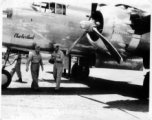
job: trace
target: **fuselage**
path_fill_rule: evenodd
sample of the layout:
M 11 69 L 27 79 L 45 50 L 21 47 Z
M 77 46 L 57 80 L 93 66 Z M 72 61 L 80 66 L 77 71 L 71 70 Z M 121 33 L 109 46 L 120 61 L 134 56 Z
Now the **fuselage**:
M 37 44 L 38 45 L 40 46 L 42 50 L 46 51 L 50 51 L 51 48 L 52 50 L 53 44 L 59 44 L 61 48 L 68 49 L 75 40 L 81 35 L 84 30 L 80 29 L 79 23 L 80 21 L 85 19 L 85 20 L 89 19 L 85 16 L 91 13 L 86 9 L 82 10 L 81 8 L 76 8 L 72 6 L 68 6 L 66 9 L 66 13 L 65 14 L 59 13 L 52 13 L 51 11 L 47 12 L 43 10 L 36 11 L 30 6 L 26 8 L 14 8 L 12 9 L 13 13 L 12 17 L 10 18 L 7 17 L 3 18 L 3 45 L 6 46 L 11 47 L 15 47 L 13 46 L 24 48 L 33 49 L 33 45 Z M 86 36 L 83 42 L 83 47 L 81 47 L 82 44 L 79 44 L 76 46 L 78 49 L 91 47 L 91 46 L 87 40 Z
M 33 4 L 22 7 L 7 9 L 4 11 L 5 17 L 3 17 L 3 45 L 9 48 L 27 49 L 32 50 L 35 45 L 39 45 L 42 51 L 47 52 L 52 52 L 54 44 L 58 44 L 63 51 L 67 52 L 76 39 L 81 36 L 84 31 L 80 27 L 79 23 L 83 20 L 88 21 L 91 13 L 91 8 L 87 9 L 82 7 L 77 7 L 69 5 L 68 7 L 63 4 L 53 3 L 42 3 L 40 4 Z M 138 28 L 135 27 L 139 25 L 137 20 L 138 16 L 136 17 L 130 12 L 126 11 L 129 9 L 124 9 L 119 6 L 101 6 L 99 5 L 97 9 L 100 13 L 100 23 L 103 28 L 98 31 L 107 38 L 118 51 L 124 59 L 124 63 L 129 57 L 129 62 L 135 55 L 135 58 L 139 57 L 143 57 L 143 54 L 150 52 L 150 31 L 145 30 L 143 31 L 138 31 Z M 94 39 L 88 35 L 85 37 L 76 45 L 71 53 L 88 55 L 95 52 L 97 60 L 96 66 L 103 66 L 104 61 L 108 62 L 111 58 L 107 49 L 105 45 L 100 38 L 98 39 Z M 142 20 L 146 20 L 148 18 L 144 16 Z M 118 64 L 112 62 L 113 66 L 114 64 L 118 65 Z M 102 53 L 106 53 L 103 57 Z

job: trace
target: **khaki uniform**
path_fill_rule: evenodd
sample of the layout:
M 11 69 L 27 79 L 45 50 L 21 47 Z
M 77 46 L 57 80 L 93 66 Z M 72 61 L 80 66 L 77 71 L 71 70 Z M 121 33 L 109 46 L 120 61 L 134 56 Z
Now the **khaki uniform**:
M 20 54 L 16 56 L 15 59 L 15 63 L 16 61 L 14 68 L 12 68 L 11 72 L 12 78 L 14 74 L 16 71 L 18 78 L 22 78 L 21 72 L 20 67 L 21 69 L 21 59 L 22 59 Z
M 55 61 L 53 69 L 53 76 L 56 82 L 56 89 L 59 89 L 60 87 L 61 78 L 62 74 L 64 61 L 63 62 L 64 56 L 64 55 L 62 51 L 60 50 L 57 51 L 59 52 L 55 52 L 55 50 L 52 54 L 52 56 L 55 56 Z
M 38 89 L 39 88 L 38 83 L 39 71 L 40 63 L 42 66 L 43 62 L 42 64 L 42 58 L 40 53 L 38 54 L 35 53 L 37 52 L 33 52 L 33 53 L 29 55 L 29 59 L 27 61 L 27 67 L 31 61 L 31 73 L 33 81 L 32 80 L 31 88 L 36 89 Z

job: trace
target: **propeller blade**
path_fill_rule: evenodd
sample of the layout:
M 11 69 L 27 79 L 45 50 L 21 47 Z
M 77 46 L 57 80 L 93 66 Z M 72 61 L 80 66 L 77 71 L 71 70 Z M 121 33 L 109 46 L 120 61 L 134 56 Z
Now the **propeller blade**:
M 92 18 L 94 18 L 94 13 L 95 15 L 96 9 L 98 4 L 96 3 L 92 3 L 91 10 L 91 15 L 89 19 L 90 20 Z
M 73 43 L 69 49 L 68 53 L 68 55 L 71 51 L 76 45 L 87 33 L 87 31 L 83 31 L 85 32 Z
M 98 3 L 92 3 L 91 13 L 91 17 L 94 18 L 94 13 L 96 12 L 97 4 Z
M 100 37 L 109 51 L 111 55 L 115 58 L 115 60 L 119 63 L 123 61 L 123 59 L 119 53 L 113 45 L 101 34 L 99 32 L 97 29 L 98 28 L 93 27 L 93 31 Z

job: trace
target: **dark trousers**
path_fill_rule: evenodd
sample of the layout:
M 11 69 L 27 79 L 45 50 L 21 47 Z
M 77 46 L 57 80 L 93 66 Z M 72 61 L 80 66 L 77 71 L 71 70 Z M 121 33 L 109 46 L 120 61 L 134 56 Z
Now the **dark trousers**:
M 32 63 L 31 66 L 31 73 L 33 81 L 32 80 L 31 88 L 36 89 L 40 88 L 39 87 L 38 84 L 39 70 L 39 64 L 36 64 Z
M 15 72 L 16 72 L 18 77 L 18 78 L 22 78 L 21 72 L 20 68 L 21 70 L 21 63 L 16 63 L 14 67 L 12 68 L 11 72 L 12 78 Z

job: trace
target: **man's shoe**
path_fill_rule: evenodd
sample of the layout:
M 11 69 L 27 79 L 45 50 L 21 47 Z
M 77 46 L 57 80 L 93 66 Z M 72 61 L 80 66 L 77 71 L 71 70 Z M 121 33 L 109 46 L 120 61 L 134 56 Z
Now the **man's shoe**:
M 16 80 L 16 82 L 22 82 L 22 78 L 18 78 L 20 79 Z
M 59 89 L 55 88 L 55 91 L 57 92 L 61 91 Z
M 42 91 L 38 88 L 31 88 L 32 91 L 38 92 Z
M 39 89 L 34 89 L 34 91 L 38 92 L 42 91 Z

